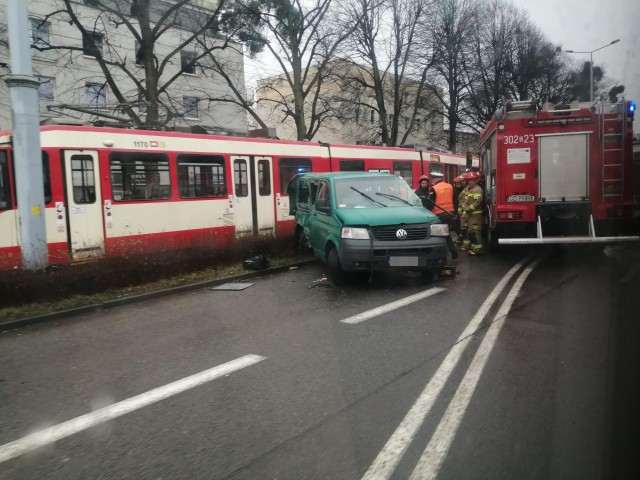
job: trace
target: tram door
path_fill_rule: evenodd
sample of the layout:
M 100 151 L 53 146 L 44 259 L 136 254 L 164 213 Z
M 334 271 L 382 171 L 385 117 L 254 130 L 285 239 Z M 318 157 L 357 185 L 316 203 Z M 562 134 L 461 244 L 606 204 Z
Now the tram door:
M 236 236 L 240 237 L 247 236 L 255 236 L 274 235 L 275 220 L 272 169 L 272 161 L 271 157 L 251 156 L 235 156 L 231 158 L 233 169 L 233 196 L 234 222 L 236 230 Z
M 63 166 L 65 181 L 65 193 L 68 240 L 71 255 L 73 260 L 81 260 L 104 255 L 104 240 L 103 217 L 99 176 L 98 154 L 94 151 L 64 151 Z M 56 209 L 63 209 L 62 205 L 56 205 Z

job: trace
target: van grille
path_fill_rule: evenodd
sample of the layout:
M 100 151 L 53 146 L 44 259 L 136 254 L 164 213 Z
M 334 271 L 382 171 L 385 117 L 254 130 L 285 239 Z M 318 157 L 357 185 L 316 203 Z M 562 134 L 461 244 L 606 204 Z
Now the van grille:
M 407 233 L 407 237 L 403 241 L 428 239 L 429 233 L 429 224 L 418 224 L 416 225 L 406 225 L 382 226 L 372 227 L 372 231 L 375 239 L 379 241 L 401 241 L 397 236 L 396 233 L 399 229 L 404 229 Z

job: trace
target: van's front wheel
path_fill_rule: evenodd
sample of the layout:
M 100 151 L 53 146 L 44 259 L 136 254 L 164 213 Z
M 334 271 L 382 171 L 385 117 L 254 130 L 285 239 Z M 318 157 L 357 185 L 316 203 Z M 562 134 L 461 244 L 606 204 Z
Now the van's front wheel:
M 335 285 L 339 285 L 344 284 L 346 279 L 346 275 L 341 266 L 337 251 L 333 246 L 329 251 L 327 255 L 327 263 L 329 272 L 329 276 Z

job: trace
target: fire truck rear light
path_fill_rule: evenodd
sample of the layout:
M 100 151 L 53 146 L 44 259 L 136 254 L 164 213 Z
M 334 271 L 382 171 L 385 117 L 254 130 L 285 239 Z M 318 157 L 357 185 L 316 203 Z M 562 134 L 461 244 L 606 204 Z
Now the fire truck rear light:
M 508 211 L 506 212 L 498 212 L 498 218 L 501 220 L 521 220 L 523 217 L 523 211 Z

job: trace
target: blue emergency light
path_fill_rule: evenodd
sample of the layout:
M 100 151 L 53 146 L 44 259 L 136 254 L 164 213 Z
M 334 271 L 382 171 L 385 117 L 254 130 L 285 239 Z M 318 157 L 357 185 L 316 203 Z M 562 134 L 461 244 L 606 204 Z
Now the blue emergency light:
M 628 104 L 628 113 L 632 116 L 634 115 L 636 107 L 636 105 L 635 101 L 629 101 Z

